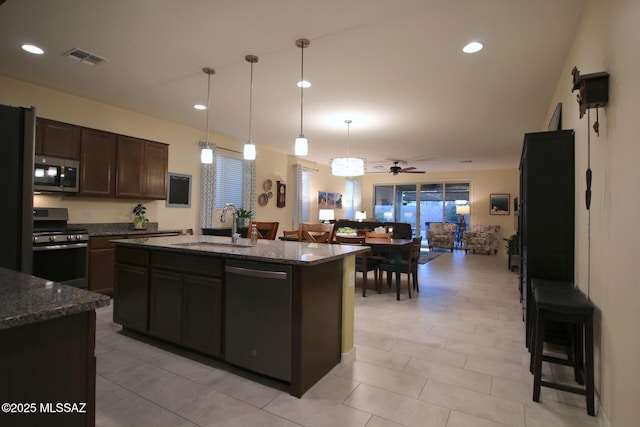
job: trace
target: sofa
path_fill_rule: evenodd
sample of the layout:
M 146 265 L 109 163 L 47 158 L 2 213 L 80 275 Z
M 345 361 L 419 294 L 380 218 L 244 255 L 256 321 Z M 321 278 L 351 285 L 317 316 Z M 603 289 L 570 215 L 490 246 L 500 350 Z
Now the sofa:
M 337 230 L 342 227 L 349 227 L 358 230 L 363 230 L 372 231 L 377 227 L 383 226 L 387 231 L 391 226 L 393 229 L 392 238 L 411 239 L 413 231 L 410 223 L 393 222 L 363 221 L 362 222 L 344 219 L 340 219 L 335 222 L 334 229 Z
M 488 254 L 492 253 L 497 254 L 498 246 L 498 242 L 500 238 L 500 225 L 473 225 L 470 230 L 463 233 L 463 245 L 466 254 L 469 250 L 486 252 Z
M 455 241 L 455 235 L 457 224 L 453 223 L 444 223 L 430 222 L 427 234 L 428 246 L 430 250 L 437 248 L 442 248 L 451 250 L 453 252 Z

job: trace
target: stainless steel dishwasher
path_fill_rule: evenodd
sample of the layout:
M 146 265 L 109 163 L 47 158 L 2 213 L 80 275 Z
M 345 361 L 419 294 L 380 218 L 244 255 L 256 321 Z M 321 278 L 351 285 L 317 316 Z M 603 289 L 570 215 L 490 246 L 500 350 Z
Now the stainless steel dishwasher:
M 225 360 L 230 363 L 268 376 L 287 381 L 291 381 L 291 285 L 292 267 L 287 265 L 229 260 L 225 267 Z

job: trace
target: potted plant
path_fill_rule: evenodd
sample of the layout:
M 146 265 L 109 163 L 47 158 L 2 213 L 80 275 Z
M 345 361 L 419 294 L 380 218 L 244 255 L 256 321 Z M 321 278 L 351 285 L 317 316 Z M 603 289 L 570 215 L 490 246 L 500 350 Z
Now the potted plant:
M 237 221 L 237 226 L 238 228 L 243 227 L 247 227 L 250 219 L 253 217 L 253 212 L 249 210 L 246 210 L 242 208 L 238 208 L 236 213 Z
M 146 208 L 143 204 L 139 203 L 133 208 L 134 222 L 134 229 L 146 229 L 146 226 L 149 221 L 145 216 L 146 212 Z

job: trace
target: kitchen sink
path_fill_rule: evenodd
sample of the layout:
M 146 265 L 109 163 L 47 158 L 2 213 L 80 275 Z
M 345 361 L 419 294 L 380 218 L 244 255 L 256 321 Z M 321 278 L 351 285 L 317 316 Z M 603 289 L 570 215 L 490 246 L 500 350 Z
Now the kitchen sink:
M 237 244 L 232 243 L 218 242 L 189 242 L 185 243 L 175 243 L 174 246 L 191 247 L 216 247 L 239 248 L 248 248 L 253 246 L 244 244 L 235 243 Z

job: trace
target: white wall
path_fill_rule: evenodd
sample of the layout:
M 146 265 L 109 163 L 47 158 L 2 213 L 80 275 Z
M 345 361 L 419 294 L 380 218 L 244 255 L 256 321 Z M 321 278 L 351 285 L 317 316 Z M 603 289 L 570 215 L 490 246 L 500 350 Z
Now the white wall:
M 640 226 L 634 214 L 640 210 L 638 187 L 640 180 L 640 88 L 637 83 L 640 72 L 640 61 L 637 44 L 640 40 L 640 3 L 636 0 L 588 0 L 579 29 L 559 80 L 556 91 L 549 108 L 548 120 L 557 102 L 563 102 L 563 128 L 576 130 L 576 283 L 592 300 L 598 308 L 596 331 L 596 388 L 601 400 L 600 416 L 603 424 L 617 427 L 636 426 L 640 419 L 640 407 L 637 395 L 640 384 L 640 371 L 636 366 L 640 352 L 640 310 L 637 305 L 640 300 L 640 263 L 637 258 Z M 575 95 L 571 90 L 571 69 L 575 66 L 584 74 L 605 71 L 610 74 L 609 105 L 599 110 L 600 134 L 599 138 L 590 126 L 596 120 L 596 111 L 591 109 L 591 124 L 586 115 L 580 120 Z M 591 167 L 593 174 L 591 210 L 587 211 L 584 200 L 586 170 L 588 159 L 589 137 L 591 141 Z

